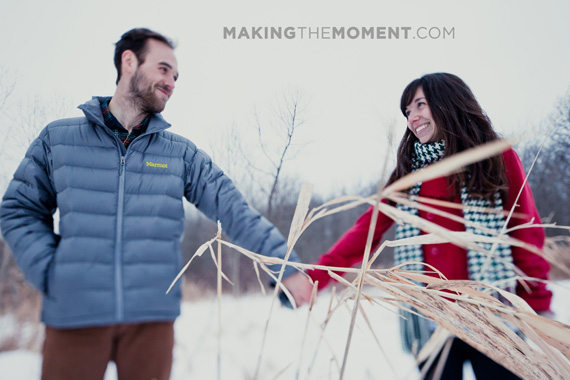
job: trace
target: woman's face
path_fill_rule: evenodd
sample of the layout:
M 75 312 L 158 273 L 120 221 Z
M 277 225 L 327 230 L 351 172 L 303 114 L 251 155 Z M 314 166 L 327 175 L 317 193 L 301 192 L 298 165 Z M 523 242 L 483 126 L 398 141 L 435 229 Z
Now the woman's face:
M 429 105 L 428 105 L 422 88 L 420 86 L 416 92 L 411 103 L 407 105 L 406 109 L 407 121 L 407 126 L 411 131 L 419 140 L 422 144 L 435 142 L 441 140 L 443 136 L 434 122 Z

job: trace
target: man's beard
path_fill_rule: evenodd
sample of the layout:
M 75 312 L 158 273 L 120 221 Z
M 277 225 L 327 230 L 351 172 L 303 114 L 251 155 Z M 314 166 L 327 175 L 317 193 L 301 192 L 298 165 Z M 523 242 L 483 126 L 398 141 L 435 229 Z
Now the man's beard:
M 155 94 L 156 86 L 150 83 L 144 75 L 137 68 L 130 82 L 130 99 L 135 107 L 139 108 L 145 113 L 161 113 L 164 109 L 167 102 L 158 98 Z

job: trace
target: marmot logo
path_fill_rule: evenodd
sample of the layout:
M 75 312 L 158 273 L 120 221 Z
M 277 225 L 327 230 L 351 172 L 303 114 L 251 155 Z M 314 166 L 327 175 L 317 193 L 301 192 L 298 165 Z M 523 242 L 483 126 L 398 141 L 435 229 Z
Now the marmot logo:
M 164 164 L 149 162 L 147 160 L 146 165 L 147 166 L 163 168 L 167 168 L 167 164 Z

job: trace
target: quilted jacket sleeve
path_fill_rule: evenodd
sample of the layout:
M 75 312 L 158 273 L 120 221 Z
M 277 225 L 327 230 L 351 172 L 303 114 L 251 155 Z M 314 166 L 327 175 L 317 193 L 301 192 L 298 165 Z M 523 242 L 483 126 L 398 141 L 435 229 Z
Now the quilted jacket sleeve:
M 533 195 L 528 182 L 523 185 L 526 175 L 520 159 L 512 149 L 503 153 L 507 174 L 507 178 L 509 187 L 507 204 L 504 210 L 511 210 L 520 190 L 521 194 L 513 211 L 523 217 L 513 217 L 509 222 L 508 227 L 511 228 L 515 226 L 533 221 L 534 224 L 540 224 L 541 220 L 535 204 Z M 523 248 L 512 247 L 513 263 L 529 277 L 547 280 L 550 268 L 549 263 L 543 258 Z M 549 310 L 552 296 L 552 292 L 547 289 L 545 283 L 539 282 L 527 281 L 528 290 L 519 282 L 517 286 L 517 294 L 526 301 L 536 311 L 545 311 Z M 509 236 L 533 245 L 540 249 L 543 248 L 545 236 L 544 228 L 526 228 L 513 231 Z
M 223 232 L 236 244 L 251 251 L 270 256 L 284 258 L 287 251 L 286 241 L 279 231 L 265 218 L 252 208 L 248 204 L 243 196 L 235 186 L 232 180 L 219 169 L 204 152 L 190 147 L 187 153 L 187 174 L 185 192 L 186 199 L 193 204 L 211 220 L 221 222 Z M 289 261 L 300 262 L 294 250 L 289 257 Z M 294 273 L 295 269 L 287 266 L 284 277 Z M 280 270 L 280 265 L 271 267 L 272 270 Z
M 47 275 L 48 269 L 52 261 L 60 237 L 54 233 L 53 224 L 53 215 L 56 209 L 56 198 L 50 178 L 51 171 L 49 147 L 46 143 L 47 132 L 45 129 L 36 140 L 32 143 L 14 175 L 3 198 L 0 208 L 0 216 L 2 233 L 12 250 L 18 264 L 28 281 L 41 291 L 46 293 Z

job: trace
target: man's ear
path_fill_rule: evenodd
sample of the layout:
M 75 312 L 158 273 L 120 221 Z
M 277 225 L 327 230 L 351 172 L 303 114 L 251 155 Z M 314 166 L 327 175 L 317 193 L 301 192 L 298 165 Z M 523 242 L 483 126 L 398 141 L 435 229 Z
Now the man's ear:
M 138 60 L 135 54 L 132 50 L 126 50 L 122 53 L 121 58 L 121 70 L 123 74 L 133 74 L 136 70 L 138 66 Z

